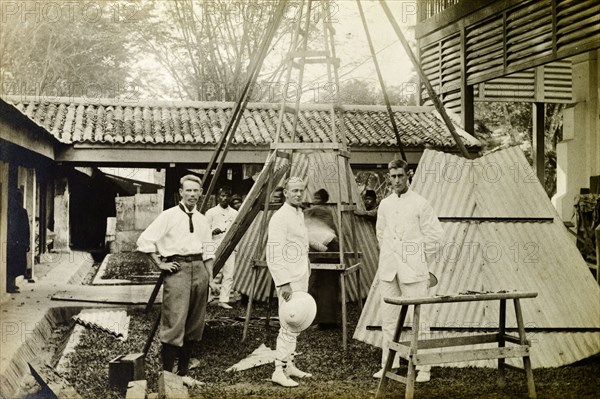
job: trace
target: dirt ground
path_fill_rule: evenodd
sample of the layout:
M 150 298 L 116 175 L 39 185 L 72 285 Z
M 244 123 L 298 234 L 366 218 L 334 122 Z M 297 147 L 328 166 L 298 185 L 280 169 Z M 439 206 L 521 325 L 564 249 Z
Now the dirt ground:
M 300 368 L 311 372 L 315 377 L 300 382 L 300 387 L 291 389 L 275 386 L 269 381 L 273 365 L 265 365 L 250 370 L 228 373 L 224 370 L 248 355 L 262 343 L 274 348 L 277 327 L 266 332 L 262 321 L 252 322 L 247 342 L 241 342 L 243 323 L 234 318 L 245 314 L 245 308 L 239 301 L 231 311 L 209 305 L 209 319 L 202 344 L 193 349 L 193 357 L 200 359 L 199 367 L 190 371 L 192 378 L 205 382 L 206 386 L 189 391 L 193 396 L 207 398 L 373 398 L 378 382 L 370 377 L 378 369 L 380 350 L 369 345 L 350 339 L 348 349 L 344 352 L 341 346 L 341 330 L 321 330 L 312 327 L 300 336 L 298 350 L 301 354 L 297 362 Z M 151 315 L 145 316 L 141 309 L 132 309 L 128 341 L 122 343 L 103 333 L 90 331 L 85 334 L 75 353 L 70 355 L 72 369 L 65 377 L 84 398 L 124 398 L 123 394 L 108 389 L 108 362 L 116 356 L 141 351 L 154 317 L 157 313 L 157 307 Z M 441 368 L 433 367 L 431 382 L 416 385 L 416 398 L 491 398 L 498 399 L 527 397 L 527 389 L 523 373 L 508 370 L 506 387 L 500 389 L 497 384 L 497 370 L 478 368 Z M 575 364 L 559 368 L 534 370 L 538 398 L 595 398 L 600 390 L 600 355 Z M 150 393 L 157 391 L 157 378 L 160 367 L 158 339 L 156 337 L 146 360 L 146 376 Z M 390 381 L 388 398 L 403 397 L 404 385 Z M 358 306 L 349 305 L 351 332 L 359 316 Z M 254 316 L 266 315 L 266 304 L 260 304 Z M 401 367 L 400 373 L 406 373 L 406 367 Z M 64 326 L 65 335 L 70 330 Z

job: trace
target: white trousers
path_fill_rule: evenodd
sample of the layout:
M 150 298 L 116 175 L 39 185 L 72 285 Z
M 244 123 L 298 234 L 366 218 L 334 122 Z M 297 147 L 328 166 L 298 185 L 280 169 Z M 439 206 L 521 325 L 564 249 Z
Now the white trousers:
M 276 360 L 283 361 L 288 361 L 293 353 L 296 351 L 297 339 L 300 333 L 294 333 L 282 327 L 280 327 L 276 343 Z M 309 272 L 308 272 L 299 280 L 291 282 L 290 285 L 293 292 L 299 291 L 308 292 Z M 278 302 L 280 307 L 284 300 L 281 295 L 280 288 L 277 288 Z
M 230 295 L 233 284 L 235 268 L 236 255 L 236 251 L 234 250 L 221 269 L 220 272 L 222 274 L 221 287 L 219 297 L 219 302 L 229 302 L 230 298 Z M 223 233 L 219 239 L 215 239 L 215 243 L 218 247 L 221 243 L 225 235 Z M 214 276 L 215 278 L 218 276 Z
M 399 283 L 396 277 L 393 281 L 380 281 L 382 328 L 383 335 L 381 364 L 384 368 L 387 359 L 389 348 L 389 343 L 393 338 L 400 312 L 401 306 L 389 304 L 384 302 L 383 298 L 388 297 L 402 297 L 406 298 L 423 297 L 428 295 L 428 286 L 429 282 L 427 280 L 420 282 L 405 284 Z M 429 333 L 430 329 L 427 313 L 422 305 L 421 307 L 419 329 L 420 338 Z M 399 368 L 399 358 L 396 356 L 393 363 L 393 368 Z M 420 366 L 416 369 L 426 371 L 430 370 L 431 366 Z M 412 314 L 413 306 L 410 306 L 407 320 Z
M 231 288 L 232 290 L 235 268 L 235 261 L 236 255 L 234 250 L 225 263 L 220 272 L 222 273 L 221 290 L 220 288 L 219 302 L 229 302 L 230 298 Z

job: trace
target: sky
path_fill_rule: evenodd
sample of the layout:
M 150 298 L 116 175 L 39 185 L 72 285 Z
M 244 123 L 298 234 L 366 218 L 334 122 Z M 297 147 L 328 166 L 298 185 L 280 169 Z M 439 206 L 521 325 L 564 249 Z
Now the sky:
M 345 79 L 350 78 L 362 79 L 378 84 L 375 68 L 370 53 L 367 40 L 355 0 L 338 0 L 336 4 L 338 8 L 339 22 L 335 24 L 336 30 L 336 47 L 342 66 L 354 63 L 361 63 L 358 67 L 341 68 L 341 73 Z M 404 82 L 408 81 L 414 69 L 400 42 L 392 28 L 380 5 L 379 1 L 362 1 L 363 8 L 376 53 L 386 84 L 395 85 L 400 85 Z M 411 27 L 416 23 L 416 16 L 414 15 L 415 1 L 396 0 L 387 2 L 408 41 L 413 39 L 413 31 Z
M 337 32 L 334 37 L 336 54 L 340 61 L 340 83 L 353 79 L 366 81 L 378 88 L 379 83 L 356 1 L 352 0 L 334 0 L 331 6 L 332 24 Z M 407 90 L 414 90 L 414 85 L 409 83 L 415 71 L 390 23 L 384 13 L 378 0 L 362 0 L 362 5 L 386 86 L 406 86 Z M 388 0 L 387 2 L 404 34 L 410 42 L 414 41 L 413 27 L 416 22 L 416 0 Z M 312 65 L 306 66 L 304 81 L 305 94 L 302 98 L 302 102 L 312 102 L 317 89 L 329 83 L 324 65 Z M 276 51 L 268 53 L 261 71 L 266 74 L 282 61 L 282 53 Z M 154 77 L 160 74 L 157 62 L 145 56 L 143 62 L 137 66 L 148 70 Z M 324 46 L 322 41 L 313 42 L 310 49 L 319 50 Z M 167 93 L 161 93 L 164 99 L 177 100 L 177 98 L 169 98 Z M 171 79 L 164 71 L 162 79 Z M 281 42 L 289 46 L 289 39 Z

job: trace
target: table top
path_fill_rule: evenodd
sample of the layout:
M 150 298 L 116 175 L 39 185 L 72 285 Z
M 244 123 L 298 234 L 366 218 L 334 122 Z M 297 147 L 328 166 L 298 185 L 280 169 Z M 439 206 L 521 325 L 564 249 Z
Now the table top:
M 383 299 L 387 303 L 399 305 L 408 305 L 427 304 L 440 303 L 459 302 L 482 301 L 508 299 L 533 298 L 537 297 L 538 293 L 534 292 L 506 291 L 501 291 L 499 292 L 493 292 L 479 293 L 471 292 L 448 295 L 443 295 L 424 297 L 415 297 L 411 298 L 397 297 L 387 297 Z

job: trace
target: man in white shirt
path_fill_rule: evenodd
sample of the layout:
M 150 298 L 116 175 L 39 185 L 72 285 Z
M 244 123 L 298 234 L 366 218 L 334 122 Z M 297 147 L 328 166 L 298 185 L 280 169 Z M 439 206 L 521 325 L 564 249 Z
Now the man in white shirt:
M 426 257 L 436 252 L 439 248 L 444 233 L 440 223 L 427 200 L 408 188 L 408 164 L 402 160 L 394 160 L 388 164 L 389 175 L 393 193 L 381 201 L 377 214 L 376 231 L 380 249 L 378 272 L 380 283 L 383 342 L 381 365 L 384 366 L 388 356 L 388 343 L 392 340 L 397 321 L 398 307 L 384 302 L 384 297 L 423 297 L 428 295 L 429 272 Z M 425 382 L 430 380 L 430 365 L 418 369 L 417 382 Z M 428 332 L 429 326 L 426 317 L 421 317 L 420 325 L 424 327 L 421 331 Z M 381 378 L 383 369 L 374 374 L 374 378 Z M 395 358 L 393 367 L 398 368 L 398 359 Z
M 232 193 L 230 187 L 221 187 L 218 192 L 217 202 L 219 203 L 214 207 L 206 211 L 205 215 L 209 222 L 212 230 L 212 237 L 217 247 L 221 244 L 226 232 L 230 227 L 237 216 L 238 212 L 230 206 Z M 233 309 L 228 303 L 230 299 L 230 292 L 233 285 L 233 280 L 235 268 L 235 250 L 227 260 L 221 270 L 222 276 L 221 287 L 219 297 L 219 306 L 226 309 Z
M 295 291 L 307 292 L 310 273 L 310 266 L 308 256 L 309 243 L 307 229 L 304 222 L 304 214 L 301 206 L 304 196 L 306 185 L 300 177 L 289 177 L 284 184 L 283 194 L 286 202 L 273 214 L 268 227 L 268 238 L 266 252 L 266 261 L 276 287 L 280 307 L 283 301 L 289 301 Z M 286 387 L 295 387 L 299 384 L 289 377 L 305 378 L 313 376 L 300 370 L 292 363 L 299 333 L 292 332 L 282 326 L 277 337 L 275 368 L 272 378 L 273 382 Z
M 212 277 L 212 273 L 215 249 L 209 224 L 205 216 L 196 210 L 196 205 L 201 193 L 201 181 L 197 176 L 187 175 L 181 178 L 179 193 L 182 199 L 178 205 L 164 211 L 146 228 L 137 241 L 138 251 L 152 254 L 160 268 L 167 272 L 164 283 L 159 337 L 162 343 L 161 356 L 164 370 L 173 371 L 175 359 L 178 355 L 178 375 L 187 375 L 193 344 L 202 338 L 205 321 L 209 282 Z

